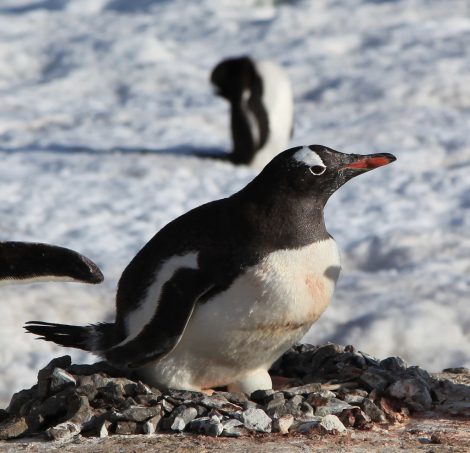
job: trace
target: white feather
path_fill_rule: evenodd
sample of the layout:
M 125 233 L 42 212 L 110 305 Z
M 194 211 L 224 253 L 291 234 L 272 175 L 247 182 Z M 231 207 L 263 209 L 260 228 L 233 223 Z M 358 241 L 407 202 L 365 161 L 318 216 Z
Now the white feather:
M 306 165 L 310 167 L 313 166 L 320 166 L 325 167 L 324 163 L 318 154 L 305 145 L 298 151 L 292 157 L 299 162 Z

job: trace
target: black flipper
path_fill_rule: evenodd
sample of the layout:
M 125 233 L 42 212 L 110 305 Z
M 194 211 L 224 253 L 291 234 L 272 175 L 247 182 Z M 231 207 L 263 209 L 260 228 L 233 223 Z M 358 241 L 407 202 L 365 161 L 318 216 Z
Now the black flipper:
M 84 256 L 70 249 L 52 245 L 40 243 L 12 242 L 0 242 L 0 280 L 15 282 L 14 281 L 42 279 L 46 277 L 64 278 L 70 280 L 96 284 L 102 282 L 104 277 L 97 265 Z
M 184 268 L 177 271 L 163 286 L 161 296 L 156 311 L 151 319 L 133 339 L 125 340 L 105 353 L 105 357 L 112 363 L 119 365 L 123 365 L 133 368 L 142 366 L 166 354 L 176 347 L 188 323 L 197 302 L 200 298 L 214 287 L 212 279 L 200 270 Z

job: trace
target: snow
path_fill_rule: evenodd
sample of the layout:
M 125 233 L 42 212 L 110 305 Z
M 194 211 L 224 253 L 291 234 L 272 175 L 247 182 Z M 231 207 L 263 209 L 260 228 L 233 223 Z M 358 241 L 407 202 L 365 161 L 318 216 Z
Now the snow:
M 81 324 L 112 319 L 115 287 L 123 268 L 150 237 L 172 218 L 204 202 L 229 195 L 247 183 L 256 174 L 253 169 L 192 157 L 188 153 L 229 149 L 228 106 L 212 93 L 208 79 L 211 68 L 223 58 L 246 53 L 283 64 L 293 83 L 295 98 L 295 130 L 291 145 L 320 143 L 348 153 L 394 152 L 397 162 L 351 181 L 333 196 L 326 210 L 326 224 L 342 249 L 343 270 L 333 303 L 308 334 L 307 341 L 351 343 L 381 358 L 400 354 L 409 362 L 436 371 L 447 366 L 470 366 L 470 101 L 470 11 L 467 0 L 366 0 L 334 1 L 202 0 L 197 2 L 144 0 L 0 0 L 0 240 L 43 241 L 72 248 L 95 260 L 107 278 L 100 286 L 54 283 L 1 287 L 0 314 L 0 404 L 6 404 L 13 391 L 33 384 L 37 369 L 54 356 L 71 352 L 75 361 L 94 360 L 90 355 L 35 340 L 22 331 L 24 321 L 35 320 Z

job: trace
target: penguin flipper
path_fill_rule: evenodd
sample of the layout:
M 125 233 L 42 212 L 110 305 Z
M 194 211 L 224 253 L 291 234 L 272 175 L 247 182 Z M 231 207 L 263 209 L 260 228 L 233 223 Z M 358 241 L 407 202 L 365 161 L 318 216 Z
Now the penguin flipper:
M 97 265 L 81 254 L 70 249 L 49 244 L 7 241 L 9 242 L 0 242 L 0 281 L 11 282 L 51 280 L 77 281 L 96 284 L 103 281 L 103 275 Z
M 195 306 L 199 299 L 214 288 L 213 279 L 199 269 L 181 268 L 165 284 L 155 313 L 148 323 L 143 326 L 136 336 L 128 337 L 105 353 L 106 360 L 118 365 L 124 365 L 130 368 L 137 368 L 155 360 L 168 353 L 175 348 L 181 338 L 193 312 Z

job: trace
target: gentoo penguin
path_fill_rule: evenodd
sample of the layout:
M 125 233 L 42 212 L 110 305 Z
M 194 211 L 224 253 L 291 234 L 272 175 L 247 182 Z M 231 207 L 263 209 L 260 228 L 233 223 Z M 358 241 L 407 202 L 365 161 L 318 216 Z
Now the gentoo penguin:
M 76 281 L 95 284 L 103 281 L 103 275 L 97 265 L 84 256 L 70 249 L 52 245 L 40 243 L 12 242 L 0 242 L 0 285 L 11 283 L 23 283 L 39 281 Z
M 301 339 L 330 303 L 340 268 L 340 260 L 336 244 L 325 228 L 323 209 L 330 195 L 351 178 L 394 161 L 395 157 L 389 154 L 358 155 L 341 153 L 324 146 L 313 145 L 289 149 L 276 156 L 253 181 L 232 196 L 199 206 L 167 224 L 141 249 L 124 271 L 118 285 L 115 322 L 80 327 L 35 321 L 28 322 L 24 328 L 46 340 L 95 353 L 117 366 L 134 368 L 140 378 L 157 387 L 200 390 L 227 385 L 230 391 L 250 392 L 272 387 L 268 370 L 272 363 L 293 344 Z
M 271 61 L 255 61 L 248 57 L 225 59 L 212 70 L 211 81 L 215 88 L 217 94 L 228 100 L 231 106 L 231 127 L 233 143 L 233 151 L 228 157 L 234 164 L 246 164 L 261 169 L 277 154 L 287 147 L 292 134 L 293 124 L 293 97 L 291 83 L 285 71 L 278 65 Z

